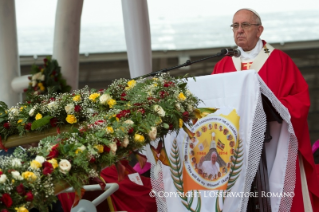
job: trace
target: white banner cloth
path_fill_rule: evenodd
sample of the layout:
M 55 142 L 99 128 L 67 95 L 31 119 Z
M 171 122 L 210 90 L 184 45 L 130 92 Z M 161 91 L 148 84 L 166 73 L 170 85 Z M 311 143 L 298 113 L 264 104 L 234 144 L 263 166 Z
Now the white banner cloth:
M 158 211 L 196 211 L 200 212 L 211 211 L 222 211 L 227 212 L 246 211 L 249 196 L 254 195 L 250 193 L 250 188 L 258 168 L 266 126 L 266 117 L 262 106 L 261 93 L 267 97 L 283 119 L 283 125 L 276 123 L 270 126 L 274 134 L 270 144 L 266 146 L 269 180 L 272 212 L 290 209 L 293 195 L 286 195 L 282 197 L 285 193 L 294 192 L 295 176 L 295 164 L 297 152 L 297 140 L 294 134 L 288 111 L 273 94 L 254 70 L 249 71 L 229 73 L 198 77 L 194 80 L 189 78 L 188 87 L 191 92 L 203 101 L 197 108 L 219 108 L 216 112 L 198 120 L 195 125 L 189 128 L 193 133 L 194 138 L 181 129 L 178 135 L 173 133 L 165 137 L 165 148 L 171 164 L 170 168 L 159 161 L 156 165 L 152 159 L 151 178 L 154 195 L 157 201 Z M 156 146 L 156 141 L 152 145 Z

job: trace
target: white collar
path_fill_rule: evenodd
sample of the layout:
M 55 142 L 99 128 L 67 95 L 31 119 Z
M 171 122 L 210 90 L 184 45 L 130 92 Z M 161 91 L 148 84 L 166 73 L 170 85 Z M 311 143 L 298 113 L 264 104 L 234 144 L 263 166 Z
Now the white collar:
M 255 59 L 255 58 L 259 53 L 263 47 L 263 43 L 261 39 L 259 39 L 255 47 L 250 51 L 245 52 L 241 47 L 238 47 L 238 48 L 241 52 L 240 60 L 241 59 L 243 61 L 247 60 L 251 60 Z

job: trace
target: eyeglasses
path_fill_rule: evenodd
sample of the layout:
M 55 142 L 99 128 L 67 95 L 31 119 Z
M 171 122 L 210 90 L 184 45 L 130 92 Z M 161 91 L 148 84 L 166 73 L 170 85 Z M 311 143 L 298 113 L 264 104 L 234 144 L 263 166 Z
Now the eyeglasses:
M 241 28 L 245 30 L 246 29 L 250 28 L 251 25 L 259 26 L 261 24 L 253 24 L 245 22 L 244 22 L 240 24 L 237 23 L 230 25 L 231 29 L 234 31 L 238 30 L 239 26 L 241 26 Z

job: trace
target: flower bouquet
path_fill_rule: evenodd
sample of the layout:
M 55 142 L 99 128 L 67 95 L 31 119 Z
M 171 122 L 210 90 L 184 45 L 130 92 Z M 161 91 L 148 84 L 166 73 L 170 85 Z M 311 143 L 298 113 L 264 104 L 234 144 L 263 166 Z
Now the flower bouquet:
M 33 207 L 46 211 L 48 206 L 56 199 L 55 187 L 63 182 L 73 187 L 77 193 L 81 193 L 81 188 L 90 181 L 99 181 L 99 173 L 105 167 L 115 164 L 120 160 L 154 140 L 161 139 L 170 132 L 178 130 L 186 123 L 191 125 L 190 121 L 200 100 L 187 90 L 187 78 L 174 78 L 167 74 L 162 74 L 153 78 L 133 80 L 121 79 L 115 81 L 107 88 L 99 91 L 86 87 L 80 90 L 76 90 L 71 93 L 40 95 L 36 103 L 30 102 L 21 103 L 14 107 L 8 108 L 4 103 L 0 104 L 0 132 L 2 140 L 2 149 L 14 141 L 9 138 L 15 135 L 24 136 L 30 134 L 42 134 L 42 138 L 37 147 L 32 147 L 25 151 L 19 149 L 10 157 L 1 157 L 0 162 L 0 208 L 8 211 L 21 208 L 25 211 Z M 52 129 L 56 130 L 56 135 L 43 136 L 43 132 L 52 132 Z M 67 130 L 61 132 L 62 128 Z M 31 140 L 26 142 L 35 142 Z

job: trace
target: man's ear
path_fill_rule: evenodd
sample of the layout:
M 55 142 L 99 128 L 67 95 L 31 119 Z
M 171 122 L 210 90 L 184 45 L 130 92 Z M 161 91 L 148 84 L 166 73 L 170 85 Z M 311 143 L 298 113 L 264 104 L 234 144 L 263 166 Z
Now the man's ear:
M 258 34 L 257 32 L 258 39 L 260 37 L 264 29 L 265 28 L 261 25 L 262 26 L 258 26 Z

